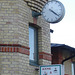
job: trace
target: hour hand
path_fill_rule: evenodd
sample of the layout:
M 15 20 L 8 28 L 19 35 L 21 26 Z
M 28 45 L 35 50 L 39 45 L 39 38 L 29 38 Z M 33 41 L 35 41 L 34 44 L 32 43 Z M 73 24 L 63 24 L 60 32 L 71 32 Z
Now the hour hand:
M 59 16 L 57 13 L 50 9 L 48 9 L 56 15 Z

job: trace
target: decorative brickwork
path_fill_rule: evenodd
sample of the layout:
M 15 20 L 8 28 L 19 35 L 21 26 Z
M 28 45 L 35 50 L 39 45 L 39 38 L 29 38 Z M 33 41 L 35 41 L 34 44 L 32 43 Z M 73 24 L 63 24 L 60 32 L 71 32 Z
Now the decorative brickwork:
M 0 52 L 18 52 L 24 54 L 29 55 L 29 49 L 31 48 L 23 46 L 22 46 L 18 44 L 0 44 Z
M 33 10 L 37 12 L 41 12 L 43 7 L 48 0 L 23 0 L 28 3 L 26 4 Z
M 43 52 L 39 52 L 39 59 L 42 59 L 50 61 L 53 59 L 51 57 L 53 56 L 51 54 Z

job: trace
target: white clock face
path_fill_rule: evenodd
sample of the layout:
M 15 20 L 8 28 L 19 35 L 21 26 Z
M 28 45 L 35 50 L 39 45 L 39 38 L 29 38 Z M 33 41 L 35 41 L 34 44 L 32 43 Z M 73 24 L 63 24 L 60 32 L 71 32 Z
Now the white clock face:
M 42 11 L 42 14 L 44 18 L 47 22 L 53 23 L 57 23 L 57 22 L 61 21 L 65 13 L 64 14 L 65 10 L 63 4 L 58 1 L 48 1 L 50 2 L 46 3 Z

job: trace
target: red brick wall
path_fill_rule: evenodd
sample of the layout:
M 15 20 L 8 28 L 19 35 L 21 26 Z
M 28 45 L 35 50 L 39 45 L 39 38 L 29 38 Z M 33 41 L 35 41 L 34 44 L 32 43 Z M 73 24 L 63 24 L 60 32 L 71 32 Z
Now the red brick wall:
M 44 52 L 39 52 L 39 59 L 43 59 L 47 60 L 52 61 L 52 54 L 51 54 Z
M 63 59 L 62 51 L 60 50 L 58 49 L 60 48 L 55 48 L 57 49 L 53 49 L 52 52 L 53 56 L 52 57 L 52 64 L 61 64 L 61 63 Z

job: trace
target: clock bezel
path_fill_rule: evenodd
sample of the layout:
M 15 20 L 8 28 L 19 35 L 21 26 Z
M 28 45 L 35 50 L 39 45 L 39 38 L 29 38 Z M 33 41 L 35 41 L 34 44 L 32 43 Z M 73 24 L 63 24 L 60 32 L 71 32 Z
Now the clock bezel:
M 50 23 L 56 23 L 60 22 L 63 18 L 65 14 L 65 10 L 64 6 L 61 2 L 57 1 L 54 2 L 58 2 L 60 5 L 62 10 L 61 11 L 61 15 L 57 20 L 50 22 L 52 21 L 47 21 L 45 17 L 44 18 L 43 10 L 44 10 L 46 5 L 54 1 L 48 1 L 44 6 L 42 10 L 42 15 L 45 20 Z M 46 11 L 45 10 L 45 12 L 46 12 Z

